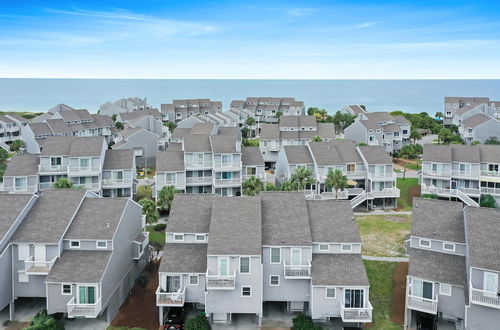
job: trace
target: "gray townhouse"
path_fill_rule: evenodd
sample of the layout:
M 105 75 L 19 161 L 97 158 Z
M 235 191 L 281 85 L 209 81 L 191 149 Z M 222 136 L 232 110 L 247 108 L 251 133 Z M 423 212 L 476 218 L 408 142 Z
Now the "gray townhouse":
M 467 204 L 473 206 L 478 206 L 478 202 L 481 194 L 490 194 L 498 201 L 500 201 L 500 174 L 499 170 L 500 164 L 500 146 L 492 145 L 424 145 L 424 152 L 422 156 L 422 169 L 420 178 L 422 194 L 436 194 L 439 198 L 454 199 L 458 199 Z
M 481 113 L 477 113 L 465 119 L 460 123 L 459 128 L 459 133 L 462 138 L 466 144 L 470 144 L 473 142 L 485 143 L 489 139 L 494 137 L 500 140 L 500 120 L 488 115 Z
M 243 146 L 241 148 L 242 156 L 241 154 L 242 164 L 242 182 L 253 176 L 260 179 L 262 181 L 267 181 L 265 169 L 265 163 L 261 153 L 259 147 Z
M 169 308 L 189 304 L 205 311 L 211 323 L 228 323 L 242 315 L 254 315 L 255 323 L 260 324 L 266 308 L 269 304 L 278 305 L 289 311 L 301 311 L 318 321 L 325 321 L 338 317 L 347 325 L 371 322 L 372 307 L 369 301 L 369 283 L 361 257 L 361 241 L 355 224 L 352 220 L 353 213 L 349 203 L 345 201 L 306 201 L 303 194 L 298 192 L 262 192 L 260 196 L 231 198 L 209 195 L 176 195 L 166 231 L 167 241 L 159 270 L 159 284 L 156 294 L 160 323 Z M 192 208 L 193 203 L 199 207 Z
M 8 214 L 2 214 L 10 225 L 10 230 L 4 233 L 0 262 L 5 266 L 0 269 L 1 291 L 9 294 L 1 297 L 1 308 L 9 307 L 11 320 L 15 320 L 15 307 L 17 299 L 28 298 L 45 298 L 48 314 L 63 313 L 69 318 L 91 318 L 104 317 L 109 323 L 118 311 L 145 265 L 148 257 L 148 233 L 142 231 L 145 225 L 141 206 L 127 198 L 105 199 L 89 191 L 76 189 L 44 190 L 40 195 L 0 195 L 0 204 L 9 203 Z
M 213 101 L 209 99 L 182 99 L 180 100 L 173 100 L 173 102 L 169 104 L 161 104 L 161 114 L 164 121 L 170 121 L 176 123 L 193 116 L 215 114 L 218 112 L 222 112 L 222 102 L 218 101 Z
M 148 109 L 144 110 L 139 110 L 122 113 L 117 115 L 116 120 L 123 123 L 125 128 L 141 128 L 145 130 L 155 134 L 159 137 L 158 142 L 158 150 L 163 150 L 165 146 L 168 141 L 167 137 L 169 134 L 168 127 L 164 126 L 162 121 L 162 117 L 160 113 L 157 109 Z M 121 131 L 117 131 L 115 134 L 115 140 L 119 140 L 119 136 L 121 135 Z
M 278 159 L 278 155 L 281 147 L 293 145 L 305 145 L 312 141 L 315 136 L 319 136 L 324 141 L 330 141 L 336 139 L 334 123 L 318 123 L 315 116 L 301 115 L 285 115 L 280 118 L 279 124 L 262 124 L 260 127 L 260 132 L 259 136 L 260 140 L 259 146 L 267 167 L 274 167 Z
M 344 135 L 345 139 L 352 140 L 358 143 L 364 143 L 371 146 L 383 146 L 387 153 L 392 154 L 400 150 L 405 145 L 410 144 L 410 137 L 411 125 L 407 119 L 402 116 L 393 116 L 386 112 L 365 112 L 359 114 L 354 123 L 344 130 Z
M 153 167 L 156 161 L 156 156 L 160 148 L 160 136 L 150 131 L 140 127 L 128 127 L 116 133 L 113 140 L 114 144 L 110 147 L 114 150 L 125 150 L 129 149 L 134 150 L 137 165 L 143 167 Z
M 0 147 L 10 151 L 9 144 L 14 141 L 18 139 L 22 139 L 22 134 L 21 136 L 22 128 L 28 124 L 28 120 L 17 114 L 13 113 L 8 113 L 4 115 L 0 115 Z
M 13 194 L 32 194 L 51 187 L 61 178 L 68 178 L 75 188 L 84 188 L 106 197 L 132 197 L 135 190 L 134 176 L 135 172 L 135 158 L 133 150 L 109 150 L 103 137 L 47 137 L 40 154 L 21 154 L 13 156 L 7 166 L 4 176 L 2 191 Z
M 42 123 L 49 119 L 56 113 L 62 110 L 77 110 L 72 107 L 65 104 L 59 104 L 47 110 L 47 112 L 37 117 L 32 120 L 32 123 Z
M 335 198 L 335 193 L 326 188 L 325 182 L 329 171 L 337 169 L 341 170 L 348 179 L 348 188 L 337 193 L 337 199 L 349 199 L 353 208 L 362 207 L 370 209 L 385 208 L 396 208 L 400 192 L 396 185 L 396 175 L 393 171 L 392 159 L 385 153 L 383 147 L 371 146 L 356 147 L 354 142 L 346 140 L 338 140 L 327 142 L 312 142 L 304 146 L 284 146 L 280 152 L 275 172 L 276 183 L 279 187 L 284 180 L 289 180 L 294 172 L 301 167 L 306 167 L 312 172 L 315 183 L 307 187 L 304 192 L 308 198 L 317 199 L 330 199 Z
M 98 113 L 104 115 L 111 116 L 117 114 L 138 110 L 144 110 L 152 108 L 147 102 L 146 98 L 142 99 L 138 97 L 134 97 L 132 98 L 123 98 L 118 100 L 114 102 L 107 102 L 99 106 Z
M 435 325 L 439 328 L 451 328 L 471 330 L 495 329 L 500 321 L 499 313 L 500 303 L 498 296 L 498 274 L 500 270 L 500 261 L 497 256 L 499 246 L 497 238 L 499 228 L 500 210 L 466 206 L 458 202 L 414 198 L 412 229 L 407 244 L 409 259 L 409 269 L 406 292 L 405 329 L 431 328 Z
M 304 102 L 295 100 L 295 98 L 287 97 L 280 98 L 278 97 L 247 97 L 246 100 L 235 100 L 230 103 L 230 111 L 239 116 L 249 116 L 254 117 L 257 122 L 262 123 L 276 123 L 280 120 L 275 116 L 278 112 L 284 115 L 290 115 L 297 116 L 305 114 L 305 109 Z
M 490 101 L 489 97 L 445 97 L 444 102 L 444 125 L 450 125 L 454 124 L 459 125 L 463 115 L 470 111 L 474 113 L 481 112 L 489 114 L 499 119 L 500 111 L 500 101 Z
M 366 109 L 363 107 L 359 105 L 346 105 L 339 111 L 342 113 L 353 115 L 355 115 L 357 116 L 361 114 L 366 113 Z

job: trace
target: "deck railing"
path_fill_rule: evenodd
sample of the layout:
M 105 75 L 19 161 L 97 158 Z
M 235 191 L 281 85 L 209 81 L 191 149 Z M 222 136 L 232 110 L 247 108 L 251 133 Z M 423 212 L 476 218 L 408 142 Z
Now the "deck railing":
M 345 307 L 344 303 L 340 301 L 341 317 L 344 322 L 357 322 L 368 323 L 372 321 L 372 312 L 373 308 L 370 302 L 368 300 L 368 306 L 363 308 L 353 308 Z
M 67 303 L 68 318 L 80 317 L 89 318 L 96 318 L 101 311 L 102 306 L 101 303 L 101 298 L 99 297 L 95 303 L 91 304 L 81 304 L 75 303 L 75 296 Z
M 233 273 L 233 275 L 211 275 L 207 272 L 206 276 L 207 280 L 207 289 L 220 290 L 234 290 L 235 288 L 235 282 L 236 272 Z

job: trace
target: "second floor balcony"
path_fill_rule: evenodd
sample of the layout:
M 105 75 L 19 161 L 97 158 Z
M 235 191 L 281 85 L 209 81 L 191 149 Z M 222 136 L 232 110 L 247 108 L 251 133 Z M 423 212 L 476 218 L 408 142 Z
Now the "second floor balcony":
M 214 170 L 219 171 L 238 170 L 242 169 L 242 165 L 241 161 L 230 161 L 228 162 L 214 162 Z
M 38 190 L 38 185 L 36 184 L 34 185 L 28 185 L 9 187 L 3 187 L 4 191 L 15 194 L 33 194 L 37 192 Z
M 75 296 L 67 303 L 68 317 L 69 318 L 81 317 L 86 318 L 96 318 L 100 313 L 102 309 L 101 298 L 99 297 L 95 303 L 76 303 Z
M 370 302 L 368 300 L 368 306 L 359 308 L 355 308 L 345 307 L 344 303 L 340 301 L 340 312 L 343 322 L 357 322 L 368 323 L 372 321 L 372 312 L 373 308 Z
M 185 163 L 185 168 L 188 169 L 194 169 L 207 168 L 211 168 L 213 167 L 213 163 L 211 159 L 209 160 L 196 161 L 190 160 L 186 160 Z
M 384 188 L 380 190 L 374 190 L 367 193 L 369 197 L 376 198 L 399 198 L 400 196 L 400 190 L 397 188 Z
M 481 186 L 480 190 L 482 194 L 489 194 L 496 195 L 500 195 L 500 188 L 482 187 Z
M 441 177 L 450 178 L 452 173 L 451 171 L 438 171 L 426 170 L 422 170 L 422 174 L 425 176 Z
M 127 187 L 132 186 L 132 178 L 128 179 L 102 179 L 102 180 L 101 184 L 103 188 L 108 187 Z
M 212 176 L 198 177 L 200 176 L 193 176 L 189 177 L 186 177 L 186 184 L 195 185 L 205 185 L 212 184 L 213 178 Z
M 92 166 L 69 166 L 68 169 L 68 174 L 71 175 L 91 174 L 99 174 L 100 170 L 100 166 L 96 165 Z
M 46 165 L 40 164 L 39 167 L 39 173 L 66 173 L 68 169 L 68 166 L 66 165 Z
M 239 177 L 234 177 L 226 179 L 222 178 L 214 178 L 214 183 L 213 181 L 214 186 L 222 186 L 220 187 L 229 186 L 236 186 L 241 185 L 241 178 Z
M 421 297 L 411 295 L 407 295 L 407 308 L 431 314 L 437 314 L 438 298 L 433 299 L 429 299 Z
M 368 176 L 367 174 L 368 179 L 372 180 L 373 181 L 379 181 L 396 180 L 397 176 L 398 175 L 394 172 L 368 172 Z
M 180 289 L 176 292 L 163 292 L 163 291 L 159 286 L 156 291 L 156 305 L 159 306 L 175 306 L 179 307 L 184 305 L 185 301 L 185 288 Z
M 489 292 L 484 290 L 478 289 L 471 287 L 471 301 L 472 303 L 488 307 L 500 309 L 500 297 L 497 293 Z
M 307 279 L 311 278 L 311 264 L 309 260 L 308 263 L 304 265 L 293 265 L 289 264 L 288 265 L 286 261 L 283 261 L 284 269 L 284 277 L 287 279 Z
M 494 171 L 482 170 L 481 172 L 481 176 L 486 177 L 500 177 L 500 171 Z
M 73 186 L 74 188 L 91 190 L 92 191 L 98 191 L 101 189 L 101 185 L 98 183 L 82 183 L 78 184 L 73 184 Z
M 234 290 L 235 288 L 235 284 L 236 272 L 235 272 L 231 275 L 209 275 L 207 271 L 206 278 L 207 279 L 206 286 L 207 290 Z
M 57 258 L 58 257 L 54 257 L 51 261 L 46 261 L 34 260 L 34 256 L 32 256 L 30 257 L 24 261 L 25 265 L 25 273 L 28 275 L 46 275 L 49 273 L 53 266 Z

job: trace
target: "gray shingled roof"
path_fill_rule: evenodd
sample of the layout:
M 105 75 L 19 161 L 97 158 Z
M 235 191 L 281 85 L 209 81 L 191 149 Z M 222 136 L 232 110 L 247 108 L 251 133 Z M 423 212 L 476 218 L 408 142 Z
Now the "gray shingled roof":
M 319 286 L 368 286 L 370 285 L 362 259 L 360 254 L 313 254 L 312 259 L 312 285 Z
M 208 194 L 176 194 L 174 198 L 172 207 L 167 225 L 166 231 L 174 233 L 209 233 L 212 202 L 214 195 Z
M 452 154 L 452 158 L 453 162 L 461 162 L 480 163 L 480 159 L 479 146 L 477 145 L 451 145 Z
M 470 266 L 498 271 L 500 271 L 500 243 L 499 239 L 500 235 L 500 209 L 482 208 L 472 207 L 466 206 L 465 211 L 465 215 L 467 231 L 467 239 L 469 255 L 469 260 Z
M 131 169 L 136 170 L 133 169 L 134 161 L 134 149 L 123 149 L 117 150 L 107 149 L 106 152 L 103 168 L 103 170 Z
M 364 157 L 368 163 L 369 164 L 392 164 L 392 159 L 385 151 L 384 147 L 380 146 L 361 146 L 359 148 Z
M 213 136 L 209 136 L 210 141 L 211 149 L 214 154 L 217 153 L 237 153 L 236 146 L 237 142 L 235 137 L 227 136 L 222 136 L 217 135 Z
M 3 115 L 0 115 L 0 122 L 2 122 L 10 124 L 15 123 L 13 120 Z
M 310 142 L 309 145 L 310 150 L 318 166 L 342 165 L 343 163 L 341 156 L 337 150 L 334 142 Z M 354 145 L 352 145 L 353 149 L 356 150 Z
M 412 236 L 461 243 L 465 243 L 465 238 L 463 216 L 463 204 L 459 202 L 444 201 L 438 200 L 419 198 L 414 198 L 413 203 L 413 220 L 411 234 Z
M 425 161 L 437 162 L 446 163 L 451 163 L 452 159 L 451 146 L 449 145 L 440 145 L 426 144 L 423 148 L 423 154 L 422 159 Z
M 112 253 L 111 251 L 89 251 L 77 250 L 79 251 L 66 250 L 57 260 L 45 280 L 46 283 L 55 282 L 59 283 L 63 282 L 76 283 L 100 283 L 101 279 L 103 276 L 107 265 L 111 257 Z
M 53 133 L 52 131 L 47 124 L 48 123 L 42 122 L 38 123 L 30 123 L 28 124 L 35 136 L 48 135 L 52 135 Z
M 4 175 L 5 177 L 10 176 L 25 176 L 38 175 L 39 155 L 29 154 L 18 154 L 11 158 L 5 171 Z
M 262 251 L 262 231 L 261 208 L 260 198 L 247 196 L 235 197 L 222 197 L 216 196 L 213 201 L 211 218 L 209 239 L 207 253 L 209 255 L 261 255 Z
M 267 139 L 276 140 L 280 139 L 280 134 L 279 125 L 277 124 L 261 124 L 260 135 L 260 139 Z
M 21 243 L 58 243 L 64 234 L 73 216 L 77 210 L 86 192 L 85 190 L 73 189 L 49 189 L 43 191 L 35 204 L 31 209 L 14 235 L 11 241 Z
M 349 108 L 356 114 L 367 112 L 364 110 L 358 105 L 348 105 Z
M 480 145 L 432 145 L 428 144 L 424 146 L 424 151 L 422 159 L 426 161 L 447 163 L 456 162 L 461 162 L 480 163 L 481 159 L 480 154 Z
M 185 152 L 211 152 L 211 146 L 210 142 L 209 135 L 193 135 L 189 134 L 189 135 L 184 136 L 184 148 Z
M 207 244 L 201 243 L 196 244 L 178 243 L 167 243 L 163 250 L 163 254 L 158 271 L 161 273 L 205 273 L 207 269 Z
M 47 138 L 43 145 L 41 155 L 53 156 L 60 155 L 66 155 L 71 157 L 100 156 L 103 148 L 104 137 L 100 136 L 96 137 L 87 137 L 65 136 L 52 136 Z
M 12 118 L 13 118 L 18 121 L 22 123 L 27 123 L 29 122 L 28 119 L 27 119 L 20 115 L 16 113 L 11 112 L 6 114 L 7 115 Z
M 111 240 L 119 224 L 128 201 L 128 198 L 85 198 L 64 238 L 67 239 L 90 239 Z
M 259 147 L 256 147 L 242 146 L 242 165 L 244 166 L 248 166 L 252 165 L 257 166 L 264 166 L 265 164 Z
M 0 194 L 0 243 L 22 211 L 26 206 L 33 196 L 34 195 L 14 194 Z
M 192 127 L 190 131 L 191 134 L 202 134 L 206 135 L 211 134 L 215 126 L 215 124 L 211 122 L 204 122 L 202 123 L 195 123 Z
M 290 246 L 310 246 L 312 243 L 309 224 L 309 216 L 303 192 L 261 192 L 262 212 L 263 245 L 268 245 L 281 246 L 285 245 Z
M 302 133 L 307 133 L 305 132 L 313 133 L 312 137 L 313 136 L 317 135 L 324 139 L 334 139 L 336 136 L 335 131 L 335 127 L 333 123 L 317 123 L 317 130 L 316 132 L 306 131 L 299 131 Z
M 143 129 L 140 127 L 128 127 L 120 131 L 119 132 L 120 135 L 126 138 L 136 133 Z
M 353 219 L 353 214 L 350 202 L 346 201 L 322 200 L 315 201 L 311 200 L 306 201 L 307 206 L 312 237 L 312 242 L 320 242 L 361 243 L 361 239 L 355 222 Z
M 465 257 L 463 256 L 413 248 L 410 248 L 409 253 L 410 258 L 408 275 L 415 277 L 443 283 L 455 285 L 464 287 L 466 282 L 465 277 L 466 272 L 465 261 Z
M 168 151 L 157 153 L 156 158 L 156 172 L 183 171 L 185 167 L 184 164 L 184 151 L 172 151 L 166 150 Z
M 310 164 L 314 163 L 312 157 L 308 148 L 308 146 L 304 145 L 300 145 L 298 146 L 284 146 L 283 149 L 286 155 L 289 164 L 293 165 L 294 164 Z
M 500 163 L 500 145 L 478 145 L 480 153 L 480 158 L 482 163 L 483 162 Z
M 172 139 L 176 139 L 183 138 L 187 135 L 189 135 L 191 130 L 190 128 L 182 128 L 178 127 L 174 129 L 170 138 Z
M 474 128 L 490 120 L 495 120 L 495 119 L 489 116 L 482 113 L 480 113 L 472 116 L 462 121 L 463 126 L 466 127 Z
M 45 121 L 50 128 L 55 134 L 65 134 L 72 133 L 73 131 L 65 122 L 63 119 L 49 119 Z

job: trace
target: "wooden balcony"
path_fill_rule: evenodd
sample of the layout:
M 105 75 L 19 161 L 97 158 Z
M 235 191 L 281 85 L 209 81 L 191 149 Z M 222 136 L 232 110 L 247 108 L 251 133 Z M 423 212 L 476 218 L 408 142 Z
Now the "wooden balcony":
M 363 308 L 353 308 L 345 307 L 344 303 L 340 301 L 340 312 L 343 322 L 353 322 L 370 323 L 372 320 L 372 312 L 373 308 L 370 302 L 368 300 L 368 306 Z
M 290 265 L 286 263 L 287 262 L 283 260 L 284 270 L 284 277 L 287 279 L 310 279 L 311 277 L 311 265 L 310 261 L 305 265 Z
M 81 304 L 75 303 L 75 296 L 67 303 L 68 317 L 69 318 L 81 317 L 86 318 L 96 318 L 101 311 L 102 308 L 100 296 L 94 304 Z
M 175 306 L 179 307 L 184 305 L 185 299 L 185 288 L 181 289 L 177 292 L 162 292 L 161 288 L 159 286 L 156 291 L 156 305 L 159 306 Z
M 233 275 L 209 275 L 207 271 L 206 277 L 207 279 L 207 290 L 234 290 L 235 288 L 235 282 L 236 272 L 233 273 Z
M 427 313 L 436 315 L 437 313 L 438 298 L 432 299 L 428 299 L 426 298 L 409 295 L 407 297 L 407 308 Z

